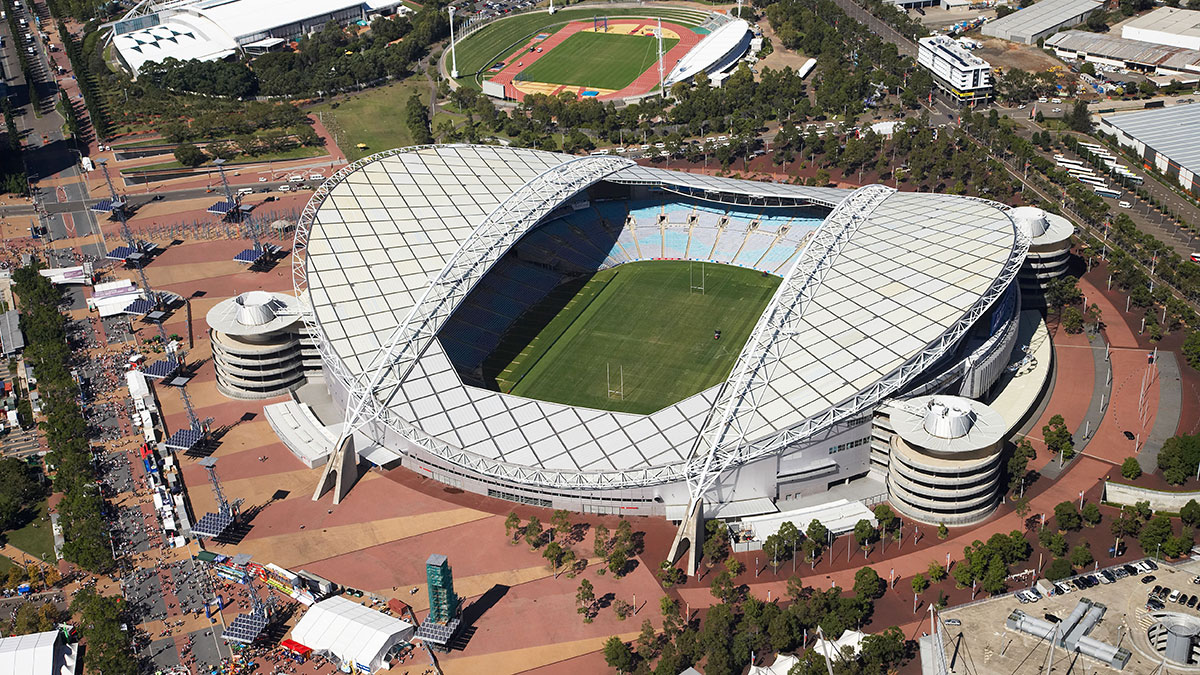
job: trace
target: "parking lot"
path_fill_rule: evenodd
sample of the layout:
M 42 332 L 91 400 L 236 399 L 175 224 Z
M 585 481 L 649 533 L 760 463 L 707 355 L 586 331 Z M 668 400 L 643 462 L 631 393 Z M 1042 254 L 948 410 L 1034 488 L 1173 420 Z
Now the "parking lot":
M 1050 596 L 1024 602 L 1014 593 L 969 605 L 948 608 L 941 613 L 942 620 L 947 623 L 946 647 L 948 660 L 956 651 L 962 667 L 983 672 L 1003 672 L 1018 675 L 1040 673 L 1045 666 L 1048 650 L 1047 641 L 1028 634 L 1006 629 L 1005 619 L 1017 608 L 1033 618 L 1054 623 L 1067 618 L 1081 599 L 1105 605 L 1108 609 L 1089 637 L 1130 650 L 1132 656 L 1128 665 L 1121 671 L 1082 655 L 1056 647 L 1053 668 L 1059 672 L 1150 673 L 1161 663 L 1162 657 L 1151 648 L 1146 631 L 1165 613 L 1184 615 L 1200 621 L 1200 585 L 1194 582 L 1200 573 L 1200 562 L 1189 561 L 1177 565 L 1157 564 L 1156 569 L 1129 574 L 1125 569 L 1108 568 L 1112 581 L 1100 570 L 1066 580 Z M 1152 604 L 1147 608 L 1148 597 L 1156 586 L 1160 587 L 1161 606 Z M 1172 672 L 1189 669 L 1171 664 Z

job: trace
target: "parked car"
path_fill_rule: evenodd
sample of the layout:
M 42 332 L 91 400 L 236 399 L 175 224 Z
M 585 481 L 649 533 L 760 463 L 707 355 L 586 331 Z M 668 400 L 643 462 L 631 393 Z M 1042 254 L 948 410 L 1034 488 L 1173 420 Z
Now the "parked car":
M 1153 611 L 1162 610 L 1166 607 L 1162 602 L 1156 599 L 1149 599 L 1145 606 L 1148 611 Z
M 1148 571 L 1158 570 L 1157 564 L 1153 560 L 1149 559 L 1144 559 L 1143 564 L 1148 567 Z
M 1055 615 L 1048 612 L 1044 614 L 1044 618 L 1048 621 L 1053 623 L 1057 623 L 1061 622 L 1061 619 Z
M 1181 594 L 1181 592 L 1177 590 L 1171 590 L 1166 599 L 1170 602 L 1177 602 Z
M 1148 575 L 1141 578 L 1141 583 L 1146 584 L 1152 583 L 1157 578 L 1153 575 Z
M 1131 564 L 1126 564 L 1122 567 L 1127 573 L 1127 574 L 1136 576 L 1141 573 L 1140 569 Z
M 1103 570 L 1099 572 L 1100 578 L 1100 582 L 1106 584 L 1110 584 L 1115 582 L 1116 578 L 1109 570 Z
M 961 626 L 961 619 L 950 618 L 952 619 L 947 619 L 943 622 L 948 626 Z
M 1195 608 L 1198 602 L 1200 602 L 1200 596 L 1191 596 L 1186 604 L 1187 608 Z

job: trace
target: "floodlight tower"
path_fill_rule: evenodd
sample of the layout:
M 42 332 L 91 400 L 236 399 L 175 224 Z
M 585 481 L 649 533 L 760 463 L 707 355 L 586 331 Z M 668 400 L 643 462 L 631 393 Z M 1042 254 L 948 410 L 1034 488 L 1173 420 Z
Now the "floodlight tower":
M 201 459 L 198 463 L 206 469 L 209 479 L 218 507 L 218 513 L 225 515 L 234 516 L 236 508 L 241 501 L 230 503 L 225 496 L 222 489 L 215 470 L 215 466 L 217 462 L 217 458 L 211 456 Z
M 665 97 L 664 58 L 662 44 L 662 31 L 661 18 L 657 19 L 657 39 L 658 61 L 658 69 L 660 84 L 660 96 Z
M 455 38 L 454 31 L 454 21 L 455 7 L 451 4 L 448 8 L 450 28 L 450 42 L 451 66 L 451 70 L 450 74 L 452 78 L 457 79 L 458 73 L 456 63 Z
M 186 385 L 179 387 L 180 395 L 189 419 L 190 428 L 198 432 L 205 433 L 209 424 L 213 421 L 211 417 L 201 421 L 196 414 L 193 405 L 187 392 Z
M 143 244 L 135 239 L 128 226 L 125 210 L 126 201 L 117 195 L 109 172 L 106 159 L 102 158 L 97 160 L 101 165 L 110 195 L 111 206 L 119 221 L 121 233 L 131 251 L 138 254 L 142 253 Z M 149 299 L 157 309 L 161 301 L 152 288 L 145 274 L 144 267 L 141 257 L 139 257 L 135 266 L 137 270 L 141 284 Z M 165 333 L 159 324 L 160 335 L 165 338 Z

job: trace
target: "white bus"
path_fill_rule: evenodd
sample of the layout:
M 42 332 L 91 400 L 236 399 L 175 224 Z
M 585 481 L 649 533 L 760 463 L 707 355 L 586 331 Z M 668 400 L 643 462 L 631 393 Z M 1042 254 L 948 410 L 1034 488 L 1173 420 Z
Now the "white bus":
M 1121 192 L 1116 190 L 1106 188 L 1098 187 L 1094 187 L 1093 189 L 1095 193 L 1103 197 L 1118 198 L 1121 194 Z
M 1068 172 L 1071 176 L 1076 177 L 1086 177 L 1097 178 L 1098 176 L 1094 172 L 1087 169 L 1069 169 Z
M 1085 166 L 1083 162 L 1064 159 L 1057 160 L 1057 164 L 1059 168 L 1084 168 Z

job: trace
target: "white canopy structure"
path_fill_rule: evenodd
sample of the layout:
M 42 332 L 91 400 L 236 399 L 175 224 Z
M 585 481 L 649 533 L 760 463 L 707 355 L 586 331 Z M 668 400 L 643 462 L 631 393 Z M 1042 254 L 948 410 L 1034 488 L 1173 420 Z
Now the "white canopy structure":
M 75 671 L 75 650 L 73 645 L 65 644 L 57 630 L 5 638 L 0 638 L 0 675 L 73 675 Z
M 384 614 L 340 596 L 335 596 L 316 603 L 300 620 L 292 632 L 292 639 L 343 664 L 353 664 L 362 671 L 373 672 L 389 668 L 386 657 L 394 646 L 409 641 L 415 633 L 415 627 L 410 623 Z

